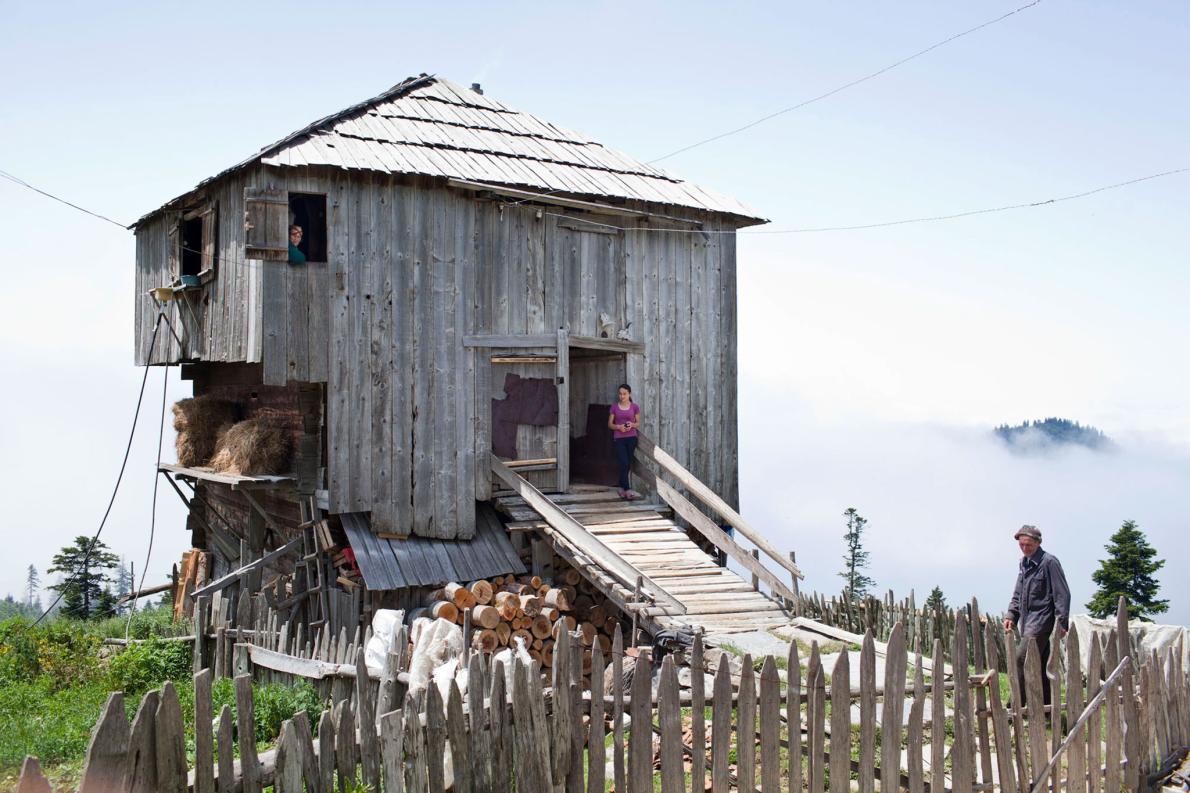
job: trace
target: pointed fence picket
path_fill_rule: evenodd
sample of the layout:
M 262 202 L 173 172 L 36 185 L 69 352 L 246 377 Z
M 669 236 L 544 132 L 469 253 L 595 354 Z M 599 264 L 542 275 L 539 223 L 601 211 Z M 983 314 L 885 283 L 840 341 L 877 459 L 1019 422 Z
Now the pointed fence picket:
M 827 654 L 815 643 L 803 668 L 796 643 L 785 658 L 737 659 L 696 642 L 687 658 L 652 659 L 647 651 L 628 655 L 617 640 L 608 660 L 597 643 L 588 650 L 560 624 L 551 676 L 545 681 L 537 665 L 514 662 L 511 670 L 478 653 L 469 655 L 467 691 L 455 683 L 408 691 L 403 634 L 379 676 L 364 665 L 363 636 L 311 637 L 309 658 L 301 642 L 236 645 L 235 714 L 227 707 L 214 719 L 210 668 L 194 675 L 194 769 L 186 769 L 182 710 L 172 683 L 144 696 L 130 725 L 121 694 L 113 694 L 93 733 L 79 791 L 156 791 L 316 793 L 364 789 L 389 793 L 524 791 L 598 793 L 612 788 L 623 793 L 726 791 L 841 793 L 900 789 L 915 793 L 1008 793 L 1140 791 L 1151 774 L 1190 741 L 1190 687 L 1180 649 L 1137 656 L 1125 632 L 1091 640 L 1089 668 L 1080 668 L 1077 638 L 1053 639 L 1053 654 L 1066 653 L 1065 676 L 1050 680 L 1056 707 L 1043 702 L 1040 656 L 1035 639 L 1027 639 L 1024 681 L 1001 652 L 1015 652 L 1016 641 L 991 622 L 970 624 L 960 611 L 952 628 L 952 679 L 926 672 L 941 668 L 942 639 L 933 639 L 933 666 L 907 648 L 906 629 L 897 624 L 889 631 L 883 678 L 878 687 L 870 631 L 857 653 Z M 253 676 L 288 680 L 312 671 L 318 681 L 331 680 L 316 736 L 304 712 L 285 722 L 275 748 L 256 754 Z M 32 757 L 25 763 L 19 790 L 46 790 L 40 767 Z M 680 689 L 677 661 L 691 662 L 689 685 Z M 1007 694 L 995 669 L 1006 666 Z M 589 687 L 582 685 L 585 664 L 592 674 Z M 980 639 L 974 655 L 964 637 Z

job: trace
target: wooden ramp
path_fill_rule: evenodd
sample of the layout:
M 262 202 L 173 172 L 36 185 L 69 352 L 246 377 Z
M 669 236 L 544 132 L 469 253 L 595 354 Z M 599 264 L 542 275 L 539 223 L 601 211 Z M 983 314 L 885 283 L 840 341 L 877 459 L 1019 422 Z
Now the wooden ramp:
M 544 495 L 550 505 L 571 518 L 610 552 L 630 565 L 682 608 L 676 609 L 665 606 L 661 597 L 652 605 L 634 591 L 635 587 L 607 572 L 572 542 L 558 527 L 559 519 L 549 513 L 551 508 L 537 509 L 522 495 L 498 497 L 494 504 L 509 520 L 509 531 L 533 531 L 544 537 L 554 551 L 578 568 L 611 600 L 630 613 L 637 613 L 648 633 L 677 628 L 700 629 L 706 633 L 730 633 L 760 630 L 789 622 L 789 616 L 778 602 L 757 591 L 736 573 L 721 566 L 675 524 L 666 505 L 622 501 L 613 488 L 585 488 L 580 492 Z

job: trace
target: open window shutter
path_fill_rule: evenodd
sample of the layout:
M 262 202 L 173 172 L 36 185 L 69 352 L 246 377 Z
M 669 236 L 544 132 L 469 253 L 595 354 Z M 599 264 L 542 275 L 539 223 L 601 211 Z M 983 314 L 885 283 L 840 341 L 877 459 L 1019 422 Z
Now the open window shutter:
M 246 257 L 251 258 L 279 260 L 288 260 L 288 195 L 286 191 L 275 188 L 245 188 L 245 209 Z
M 172 282 L 180 277 L 181 270 L 180 261 L 180 219 L 176 213 L 171 213 L 167 218 L 168 227 L 167 238 L 167 255 L 169 270 L 169 275 Z
M 202 214 L 202 249 L 201 270 L 214 269 L 218 245 L 218 208 L 217 203 L 211 203 Z

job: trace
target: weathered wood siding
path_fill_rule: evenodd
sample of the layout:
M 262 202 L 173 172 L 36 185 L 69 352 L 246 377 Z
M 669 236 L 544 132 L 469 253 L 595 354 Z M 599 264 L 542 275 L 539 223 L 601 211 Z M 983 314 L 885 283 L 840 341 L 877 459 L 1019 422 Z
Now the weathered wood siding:
M 200 289 L 186 292 L 167 305 L 166 315 L 185 344 L 183 350 L 165 325 L 160 328 L 151 361 L 148 354 L 158 310 L 146 292 L 156 287 L 170 285 L 176 275 L 171 271 L 170 228 L 176 225 L 180 213 L 166 211 L 138 226 L 136 232 L 135 324 L 134 329 L 136 365 L 198 360 L 221 362 L 261 362 L 261 262 L 244 259 L 243 197 L 244 180 L 241 175 L 232 175 L 204 188 L 205 198 L 195 203 L 213 202 L 217 208 L 218 228 L 215 278 Z
M 489 348 L 464 347 L 463 336 L 488 334 L 601 336 L 627 327 L 631 339 L 645 343 L 645 354 L 627 354 L 626 375 L 642 408 L 645 431 L 733 506 L 737 503 L 735 234 L 714 215 L 698 214 L 708 233 L 650 227 L 623 232 L 582 223 L 578 214 L 486 200 L 422 180 L 356 172 L 258 167 L 215 186 L 220 222 L 218 278 L 205 289 L 199 359 L 211 361 L 262 361 L 264 383 L 327 382 L 327 482 L 331 512 L 370 511 L 376 532 L 467 539 L 474 531 L 475 499 L 489 499 L 490 401 L 495 388 Z M 243 260 L 243 190 L 272 184 L 286 190 L 327 195 L 328 263 L 303 265 Z M 154 315 L 144 291 L 163 282 L 168 263 L 165 220 L 153 220 L 138 228 L 137 360 L 144 363 Z M 179 359 L 176 343 L 154 355 L 154 362 Z M 547 486 L 549 472 L 536 472 L 535 478 Z M 585 422 L 584 412 L 567 415 Z M 572 422 L 571 435 L 584 425 Z

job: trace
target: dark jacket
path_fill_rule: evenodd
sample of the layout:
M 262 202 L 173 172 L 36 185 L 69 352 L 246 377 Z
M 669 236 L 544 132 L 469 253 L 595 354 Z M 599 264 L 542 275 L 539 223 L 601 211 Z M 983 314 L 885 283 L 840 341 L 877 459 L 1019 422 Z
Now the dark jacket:
M 1069 588 L 1059 559 L 1039 548 L 1032 557 L 1023 557 L 1013 594 L 1008 609 L 1008 615 L 1013 621 L 1022 636 L 1049 636 L 1056 620 L 1063 630 L 1068 630 L 1071 598 Z

